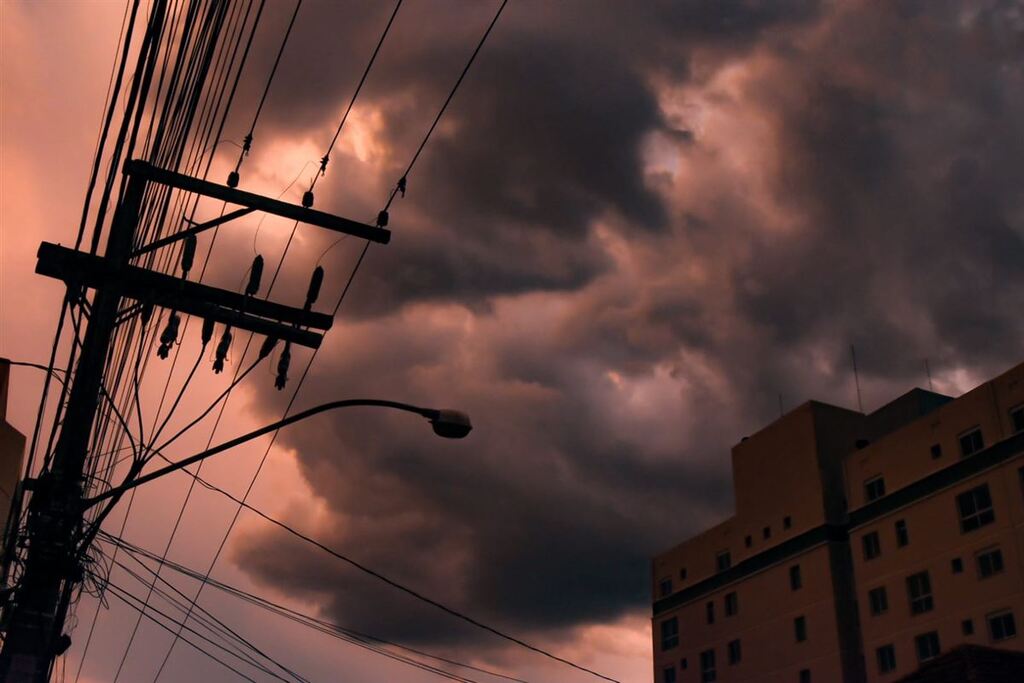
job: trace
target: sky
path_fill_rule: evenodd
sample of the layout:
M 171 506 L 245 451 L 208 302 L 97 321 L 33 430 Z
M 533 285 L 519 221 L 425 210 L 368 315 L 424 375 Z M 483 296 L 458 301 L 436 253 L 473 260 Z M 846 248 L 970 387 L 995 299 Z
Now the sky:
M 391 577 L 507 632 L 623 681 L 650 681 L 650 557 L 731 514 L 730 447 L 809 398 L 857 408 L 850 345 L 856 349 L 862 407 L 870 411 L 916 385 L 956 395 L 1022 360 L 1024 293 L 1024 4 L 1008 0 L 626 2 L 511 0 L 390 211 L 391 245 L 371 247 L 296 400 L 296 409 L 339 398 L 385 398 L 467 411 L 475 429 L 463 442 L 436 439 L 416 417 L 379 411 L 339 411 L 281 431 L 252 489 L 252 504 Z M 73 243 L 124 8 L 123 2 L 1 2 L 0 356 L 45 363 L 64 286 L 32 273 L 39 241 Z M 499 4 L 488 0 L 405 0 L 316 189 L 316 208 L 372 223 Z M 452 620 L 242 512 L 213 576 L 360 630 L 535 681 L 596 680 Z M 377 1 L 304 2 L 242 170 L 241 188 L 299 202 L 394 5 Z M 201 604 L 245 628 L 314 680 L 436 680 L 204 591 Z M 330 310 L 363 245 L 302 225 L 272 299 L 297 305 L 318 262 L 327 272 L 318 310 Z M 269 1 L 210 178 L 225 177 L 245 133 L 294 5 Z M 286 220 L 249 218 L 219 230 L 208 282 L 236 290 L 256 252 L 276 264 L 291 228 Z M 191 503 L 169 557 L 205 570 L 235 513 L 230 501 L 202 489 Z M 170 477 L 137 496 L 124 537 L 159 553 L 166 542 L 189 480 Z M 274 391 L 272 370 L 262 366 L 232 396 L 216 442 L 279 418 L 292 393 Z M 113 603 L 102 614 L 82 680 L 111 680 L 130 632 L 132 614 Z M 211 459 L 203 475 L 236 495 L 244 494 L 268 442 Z M 127 662 L 123 680 L 150 680 L 171 639 L 145 624 Z M 15 368 L 9 421 L 30 432 L 42 379 L 35 370 Z M 232 680 L 231 675 L 180 644 L 160 680 Z M 228 381 L 207 369 L 182 406 L 183 418 L 196 414 Z M 82 601 L 66 666 L 76 669 L 96 602 Z M 155 405 L 168 371 L 160 365 L 143 389 L 144 405 Z M 201 449 L 211 431 L 205 421 L 178 454 Z M 311 356 L 295 351 L 290 389 Z

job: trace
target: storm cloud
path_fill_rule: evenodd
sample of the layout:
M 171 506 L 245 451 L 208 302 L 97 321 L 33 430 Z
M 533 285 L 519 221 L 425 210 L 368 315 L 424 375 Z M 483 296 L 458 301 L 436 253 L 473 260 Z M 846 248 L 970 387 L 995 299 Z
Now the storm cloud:
M 645 611 L 649 598 L 649 556 L 730 513 L 729 447 L 788 408 L 810 398 L 852 405 L 849 346 L 856 345 L 868 410 L 924 381 L 923 360 L 929 357 L 939 390 L 956 392 L 1019 361 L 1024 328 L 1024 198 L 1019 169 L 1024 152 L 1024 12 L 1019 2 L 511 3 L 409 180 L 409 194 L 392 205 L 393 245 L 371 250 L 299 396 L 301 406 L 339 397 L 374 396 L 465 409 L 476 428 L 462 443 L 433 440 L 426 426 L 388 414 L 345 412 L 281 434 L 326 512 L 316 536 L 413 588 L 517 633 L 569 638 L 571 629 Z M 339 150 L 318 190 L 318 207 L 372 217 L 396 181 L 493 10 L 494 3 L 412 3 L 403 11 L 359 102 L 367 151 Z M 248 526 L 233 544 L 234 561 L 261 583 L 318 600 L 332 619 L 382 635 L 424 643 L 496 643 L 265 528 Z M 313 5 L 302 12 L 269 111 L 263 138 L 283 141 L 328 136 L 390 11 L 376 3 Z M 360 245 L 345 243 L 323 258 L 337 291 Z M 269 419 L 283 411 L 287 396 L 260 388 L 254 406 Z M 301 252 L 315 256 L 328 242 L 313 236 Z

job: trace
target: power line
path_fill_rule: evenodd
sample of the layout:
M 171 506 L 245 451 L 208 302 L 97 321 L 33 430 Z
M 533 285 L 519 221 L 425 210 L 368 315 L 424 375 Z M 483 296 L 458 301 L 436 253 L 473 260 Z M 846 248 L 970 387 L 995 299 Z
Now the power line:
M 517 683 L 529 683 L 523 679 L 518 678 L 456 660 L 439 656 L 374 636 L 305 614 L 212 578 L 207 580 L 210 585 L 221 591 L 285 618 L 331 636 L 389 657 L 394 655 L 372 644 L 376 643 L 396 648 L 441 662 Z M 138 546 L 104 532 L 103 539 L 119 548 L 125 549 L 130 556 L 136 554 L 165 566 L 185 576 L 201 581 L 205 578 L 202 573 L 161 557 Z M 136 556 L 135 561 L 152 573 L 155 571 L 146 565 Z M 401 661 L 415 665 L 420 663 L 403 657 Z M 161 582 L 170 584 L 161 577 Z
M 366 574 L 416 599 L 431 605 L 448 614 L 501 638 L 548 658 L 597 677 L 615 683 L 621 682 L 528 643 L 482 622 L 400 583 L 350 557 L 330 547 L 276 519 L 245 501 L 207 481 L 187 469 L 183 469 L 189 476 L 208 489 L 219 493 L 236 503 L 239 507 L 247 509 L 286 532 Z M 157 456 L 169 463 L 173 462 L 157 451 Z M 208 570 L 202 585 L 210 581 Z M 105 537 L 111 537 L 103 531 Z

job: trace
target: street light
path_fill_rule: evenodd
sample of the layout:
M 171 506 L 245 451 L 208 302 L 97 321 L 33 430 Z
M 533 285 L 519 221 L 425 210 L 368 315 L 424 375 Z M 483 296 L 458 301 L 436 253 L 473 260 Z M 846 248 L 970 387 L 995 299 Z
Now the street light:
M 421 415 L 430 422 L 435 433 L 443 438 L 460 439 L 468 435 L 473 427 L 467 414 L 456 410 L 424 408 L 400 402 L 375 399 L 349 399 L 326 403 L 300 412 L 280 420 L 149 473 L 136 478 L 82 501 L 83 508 L 89 508 L 99 502 L 109 498 L 118 498 L 127 491 L 169 473 L 183 468 L 251 440 L 317 414 L 331 410 L 358 406 L 391 408 Z

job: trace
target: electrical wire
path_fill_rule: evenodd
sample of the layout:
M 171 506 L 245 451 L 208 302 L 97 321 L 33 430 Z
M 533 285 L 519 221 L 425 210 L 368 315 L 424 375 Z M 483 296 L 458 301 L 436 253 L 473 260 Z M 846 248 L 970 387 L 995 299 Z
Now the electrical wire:
M 529 683 L 525 680 L 449 658 L 442 657 L 348 628 L 297 611 L 219 581 L 209 579 L 211 586 L 232 596 L 294 622 L 357 646 L 419 668 L 423 668 L 423 663 L 413 658 L 391 652 L 380 646 L 389 646 L 419 656 L 516 683 Z M 114 536 L 104 533 L 103 539 L 118 548 L 126 550 L 129 556 L 136 555 L 169 568 L 178 573 L 198 581 L 203 581 L 203 574 L 171 561 Z M 427 671 L 451 678 L 451 673 L 427 664 Z M 134 557 L 136 562 L 147 567 L 147 572 L 156 573 L 138 557 Z M 456 674 L 455 680 L 472 680 Z M 160 581 L 170 585 L 164 578 L 160 576 Z

